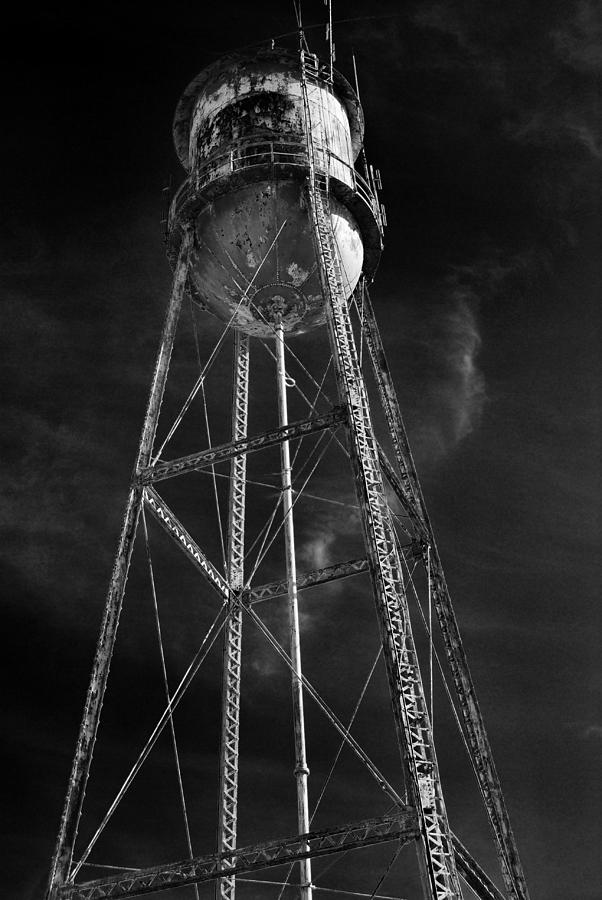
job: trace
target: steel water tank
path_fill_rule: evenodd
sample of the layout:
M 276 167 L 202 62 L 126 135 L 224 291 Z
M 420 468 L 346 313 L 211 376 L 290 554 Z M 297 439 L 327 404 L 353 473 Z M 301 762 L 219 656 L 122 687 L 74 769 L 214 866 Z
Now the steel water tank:
M 363 270 L 374 270 L 381 247 L 378 206 L 374 193 L 353 167 L 363 140 L 363 116 L 357 96 L 342 75 L 336 73 L 331 82 L 314 57 L 304 63 L 316 72 L 303 91 L 300 54 L 282 50 L 268 50 L 250 55 L 233 54 L 204 69 L 186 89 L 177 107 L 174 124 L 174 145 L 188 176 L 171 205 L 168 243 L 175 254 L 186 222 L 195 230 L 188 287 L 200 303 L 224 321 L 255 335 L 271 336 L 275 314 L 279 315 L 287 332 L 299 333 L 324 322 L 325 313 L 308 204 L 307 181 L 309 173 L 308 144 L 312 147 L 316 171 L 329 176 L 330 212 L 346 288 L 350 296 Z M 311 125 L 311 141 L 306 133 L 306 121 Z

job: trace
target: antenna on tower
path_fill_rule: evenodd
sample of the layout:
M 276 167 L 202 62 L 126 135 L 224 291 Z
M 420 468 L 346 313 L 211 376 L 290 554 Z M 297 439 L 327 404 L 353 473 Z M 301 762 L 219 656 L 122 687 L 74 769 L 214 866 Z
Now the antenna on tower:
M 332 0 L 323 0 L 328 9 L 328 21 L 326 29 L 326 40 L 328 41 L 329 49 L 329 72 L 330 82 L 333 83 L 333 70 L 335 58 L 335 46 L 333 40 L 333 31 L 332 8 Z
M 352 51 L 352 59 L 354 75 L 355 90 L 358 101 L 358 105 L 361 106 L 361 101 L 358 76 L 355 53 L 356 52 Z M 366 179 L 369 179 L 370 175 L 366 154 L 365 147 L 362 141 L 361 154 L 362 162 Z
M 163 234 L 163 241 L 166 245 L 168 241 L 169 229 L 168 223 L 169 221 L 169 211 L 173 197 L 173 179 L 171 173 L 168 179 L 162 190 L 162 213 L 160 222 Z
M 298 31 L 299 39 L 299 48 L 302 52 L 305 41 L 305 38 L 303 28 L 301 6 L 301 0 L 293 0 L 293 4 Z

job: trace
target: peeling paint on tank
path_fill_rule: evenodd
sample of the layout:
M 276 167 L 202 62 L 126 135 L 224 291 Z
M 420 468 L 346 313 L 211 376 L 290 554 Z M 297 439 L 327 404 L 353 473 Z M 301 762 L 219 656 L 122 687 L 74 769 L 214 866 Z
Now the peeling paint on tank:
M 193 111 L 189 138 L 189 160 L 193 167 L 232 142 L 255 137 L 264 139 L 281 135 L 302 137 L 304 130 L 304 111 L 302 90 L 298 70 L 287 65 L 273 69 L 274 63 L 264 65 L 255 61 L 260 70 L 248 71 L 232 65 L 215 73 L 214 80 L 198 97 Z M 338 172 L 331 172 L 338 177 L 347 175 L 347 166 L 353 166 L 349 119 L 344 103 L 324 85 L 319 89 L 320 101 L 311 103 L 310 114 L 313 135 L 317 143 L 329 148 L 343 163 L 335 163 Z
M 261 132 L 266 137 L 274 137 L 283 133 L 299 133 L 302 125 L 296 103 L 284 93 L 271 92 L 251 95 L 236 99 L 222 107 L 212 115 L 199 122 L 197 145 L 198 156 L 205 158 L 222 145 L 241 140 Z
M 251 303 L 253 297 L 261 295 L 261 309 L 269 309 L 272 297 L 275 304 L 284 296 L 289 306 L 285 323 L 285 330 L 296 333 L 323 323 L 325 313 L 308 215 L 299 202 L 304 186 L 294 181 L 280 182 L 277 187 L 271 182 L 247 185 L 214 200 L 211 216 L 207 207 L 197 215 L 196 234 L 201 249 L 194 257 L 190 276 L 195 289 L 209 309 L 224 321 L 229 321 L 234 313 L 234 325 L 252 334 L 269 336 L 270 329 L 250 304 L 244 315 L 237 307 L 246 290 Z M 334 196 L 331 200 L 331 209 L 341 260 L 349 281 L 348 290 L 353 290 L 361 271 L 363 250 L 357 224 L 348 210 Z M 274 218 L 273 196 L 278 193 L 279 225 Z M 271 248 L 280 228 L 276 252 Z
M 193 217 L 198 251 L 193 255 L 190 276 L 191 288 L 214 314 L 251 334 L 269 336 L 270 330 L 258 309 L 272 315 L 272 307 L 286 307 L 286 331 L 301 333 L 325 322 L 325 311 L 303 181 L 306 159 L 297 147 L 305 141 L 305 119 L 298 61 L 289 54 L 268 54 L 264 56 L 230 56 L 202 73 L 189 87 L 174 121 L 174 135 L 180 159 L 192 168 L 189 213 Z M 332 222 L 349 292 L 353 289 L 363 265 L 363 244 L 354 209 L 340 183 L 354 190 L 352 153 L 357 154 L 361 137 L 361 109 L 357 117 L 352 90 L 340 75 L 333 88 L 324 84 L 312 89 L 310 116 L 318 169 L 322 164 L 336 180 L 337 192 L 331 198 Z M 291 153 L 290 162 L 276 155 L 287 150 Z M 204 188 L 211 204 L 203 206 Z M 361 209 L 359 219 L 364 228 Z
M 290 277 L 292 284 L 296 287 L 301 286 L 307 279 L 309 272 L 301 267 L 295 262 L 293 261 L 287 268 L 286 270 Z

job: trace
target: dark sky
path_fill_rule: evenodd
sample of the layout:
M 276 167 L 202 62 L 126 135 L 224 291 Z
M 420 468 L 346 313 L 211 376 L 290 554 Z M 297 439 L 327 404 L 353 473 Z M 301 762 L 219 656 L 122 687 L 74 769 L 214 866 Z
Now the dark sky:
M 601 686 L 599 593 L 601 408 L 600 327 L 601 20 L 595 2 L 442 1 L 336 5 L 338 65 L 349 77 L 352 46 L 357 56 L 370 160 L 381 169 L 389 225 L 383 259 L 372 291 L 533 898 L 589 900 L 599 897 Z M 225 4 L 14 5 L 4 30 L 3 166 L 0 276 L 2 288 L 2 581 L 4 590 L 5 740 L 4 896 L 21 900 L 40 897 L 54 842 L 170 280 L 161 234 L 162 186 L 182 176 L 171 143 L 172 110 L 189 80 L 222 52 L 293 29 L 292 5 L 236 2 Z M 161 681 L 141 542 L 136 554 L 81 836 L 89 836 L 161 709 Z M 242 716 L 241 841 L 294 833 L 287 674 L 250 629 Z M 377 647 L 366 583 L 358 580 L 302 607 L 306 671 L 345 720 L 350 714 Z M 175 776 L 166 735 L 94 857 L 101 863 L 136 865 L 186 856 L 177 810 Z M 181 749 L 197 852 L 214 847 L 218 649 L 182 710 Z M 175 684 L 215 611 L 214 601 L 153 526 L 168 665 Z M 484 863 L 490 863 L 487 834 L 465 763 L 438 695 L 435 730 L 452 825 Z M 355 512 L 316 501 L 299 512 L 298 537 L 303 569 L 344 559 L 357 552 Z M 386 805 L 348 755 L 317 826 L 384 813 Z M 392 779 L 397 771 L 384 677 L 377 671 L 357 733 Z M 201 511 L 189 528 L 219 563 L 219 543 L 210 522 L 211 482 L 196 476 L 164 496 L 185 504 L 196 491 Z M 307 713 L 313 801 L 336 751 L 337 739 L 312 707 Z M 195 379 L 194 346 L 187 307 L 163 427 Z M 270 359 L 260 347 L 254 372 L 252 430 L 275 418 Z M 388 847 L 361 868 L 334 869 L 323 883 L 371 892 L 392 851 Z M 380 890 L 397 897 L 418 895 L 407 848 Z M 337 457 L 313 483 L 313 491 L 354 502 Z M 226 355 L 209 386 L 209 408 L 219 436 L 229 362 Z M 199 318 L 201 356 L 207 357 L 219 332 L 216 322 Z M 203 445 L 200 407 L 187 434 L 174 453 Z M 318 369 L 324 340 L 305 338 L 294 345 Z M 255 491 L 250 521 L 256 527 L 273 494 Z M 325 9 L 317 0 L 304 6 L 306 23 L 320 22 Z M 266 620 L 283 637 L 282 613 L 265 610 Z M 274 456 L 252 472 L 273 482 Z M 319 52 L 323 31 L 307 32 Z M 276 892 L 255 886 L 254 896 L 276 897 Z

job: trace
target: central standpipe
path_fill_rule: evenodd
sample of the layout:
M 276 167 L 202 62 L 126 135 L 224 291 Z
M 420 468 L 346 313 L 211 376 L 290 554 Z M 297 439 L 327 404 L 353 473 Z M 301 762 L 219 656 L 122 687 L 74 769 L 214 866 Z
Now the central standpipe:
M 304 715 L 298 605 L 294 529 L 292 508 L 293 502 L 289 441 L 282 441 L 281 449 L 282 493 L 287 581 L 290 637 L 290 654 L 292 665 L 292 693 L 295 745 L 295 773 L 297 792 L 297 814 L 299 834 L 307 833 L 310 829 L 308 790 L 308 771 L 306 755 Z M 278 317 L 275 328 L 279 422 L 280 426 L 288 426 L 288 418 L 284 334 L 281 318 Z M 310 858 L 299 861 L 300 873 L 301 900 L 312 900 L 311 863 Z

